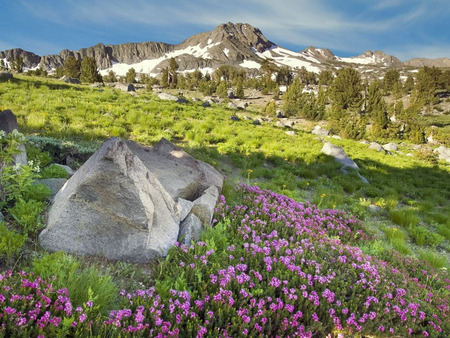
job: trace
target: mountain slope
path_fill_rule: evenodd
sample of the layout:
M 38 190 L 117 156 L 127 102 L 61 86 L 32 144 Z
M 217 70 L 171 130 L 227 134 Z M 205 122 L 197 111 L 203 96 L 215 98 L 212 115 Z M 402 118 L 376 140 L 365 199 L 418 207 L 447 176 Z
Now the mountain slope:
M 31 69 L 39 67 L 51 71 L 63 65 L 68 56 L 73 56 L 80 60 L 84 57 L 89 56 L 94 58 L 102 74 L 106 74 L 111 70 L 118 75 L 123 75 L 132 67 L 139 73 L 145 73 L 155 76 L 161 73 L 161 69 L 168 66 L 170 58 L 176 58 L 180 72 L 198 70 L 211 73 L 221 65 L 230 65 L 250 70 L 259 69 L 262 60 L 269 59 L 279 66 L 288 66 L 292 68 L 299 68 L 304 67 L 308 70 L 317 73 L 324 69 L 344 67 L 352 64 L 362 70 L 370 71 L 369 67 L 400 67 L 404 65 L 418 67 L 436 65 L 442 67 L 450 66 L 450 59 L 444 58 L 435 60 L 425 59 L 413 59 L 403 63 L 394 56 L 388 55 L 381 51 L 368 51 L 358 56 L 345 58 L 334 55 L 330 50 L 316 48 L 311 46 L 300 52 L 295 52 L 281 47 L 267 39 L 259 29 L 244 23 L 229 23 L 218 25 L 214 30 L 193 35 L 179 44 L 175 45 L 159 42 L 126 43 L 117 45 L 105 45 L 101 43 L 94 46 L 75 51 L 63 50 L 58 54 L 39 56 L 33 53 L 17 49 L 0 52 L 0 56 L 6 63 L 17 56 L 23 56 L 25 68 Z

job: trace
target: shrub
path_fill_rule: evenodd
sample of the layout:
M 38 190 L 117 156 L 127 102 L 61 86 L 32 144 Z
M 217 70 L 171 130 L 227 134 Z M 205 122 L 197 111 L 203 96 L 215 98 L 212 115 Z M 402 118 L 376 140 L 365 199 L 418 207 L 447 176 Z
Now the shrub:
M 33 200 L 26 200 L 19 198 L 21 199 L 17 200 L 13 207 L 8 210 L 14 218 L 23 228 L 26 233 L 34 233 L 38 230 L 43 226 L 41 222 L 40 216 L 43 212 L 45 207 L 45 203 Z
M 110 276 L 102 274 L 95 265 L 83 269 L 77 259 L 70 255 L 62 252 L 58 252 L 51 254 L 45 254 L 39 259 L 34 260 L 32 266 L 33 272 L 47 280 L 54 279 L 52 283 L 55 289 L 62 288 L 67 288 L 70 295 L 73 306 L 80 306 L 88 301 L 94 301 L 96 305 L 95 311 L 99 313 L 106 313 L 116 305 L 119 289 Z
M 45 179 L 50 178 L 68 178 L 69 175 L 66 170 L 62 167 L 56 164 L 51 164 L 43 169 L 41 173 L 41 178 Z
M 421 246 L 425 245 L 436 246 L 442 243 L 445 239 L 446 238 L 436 233 L 434 233 L 422 226 L 418 226 L 416 227 L 411 227 L 410 226 L 409 231 L 414 240 L 417 245 Z
M 419 252 L 419 258 L 427 262 L 432 266 L 436 268 L 441 268 L 448 267 L 448 264 L 447 259 L 445 255 L 441 255 L 435 252 L 434 250 L 425 249 L 420 251 Z
M 20 250 L 24 244 L 27 238 L 27 235 L 22 235 L 14 231 L 7 229 L 4 222 L 0 222 L 0 258 L 5 258 L 8 263 L 10 258 Z
M 398 225 L 405 226 L 403 227 L 413 226 L 413 227 L 417 225 L 420 221 L 420 219 L 418 215 L 416 210 L 410 209 L 397 209 L 395 210 L 390 210 L 389 212 L 389 216 L 392 222 L 393 222 Z

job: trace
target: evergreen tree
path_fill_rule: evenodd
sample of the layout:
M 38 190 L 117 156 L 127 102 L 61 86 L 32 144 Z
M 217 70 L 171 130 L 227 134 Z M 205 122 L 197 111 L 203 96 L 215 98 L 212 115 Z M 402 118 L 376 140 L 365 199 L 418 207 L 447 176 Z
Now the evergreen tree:
M 117 78 L 114 72 L 115 71 L 110 70 L 106 76 L 104 77 L 104 81 L 107 82 L 114 83 L 112 82 L 117 82 Z
M 274 101 L 269 101 L 266 106 L 265 109 L 265 114 L 270 117 L 275 118 L 276 116 L 276 105 Z
M 178 63 L 176 62 L 175 58 L 171 58 L 170 60 L 169 67 L 168 79 L 168 83 L 171 88 L 176 88 L 177 82 L 177 71 L 179 67 Z
M 383 81 L 383 83 L 385 94 L 390 94 L 393 90 L 395 85 L 397 85 L 397 87 L 400 80 L 400 74 L 398 70 L 396 69 L 389 69 L 385 74 Z
M 440 70 L 434 67 L 423 67 L 418 71 L 416 78 L 416 84 L 414 88 L 413 95 L 413 102 L 422 105 L 430 105 L 434 103 L 435 96 L 435 92 L 439 84 Z
M 219 85 L 217 87 L 216 91 L 216 95 L 218 95 L 220 97 L 225 99 L 228 98 L 228 94 L 226 82 L 224 81 L 220 81 Z
M 169 80 L 169 69 L 170 68 L 166 67 L 164 68 L 163 68 L 162 72 L 161 85 L 165 87 L 170 85 Z
M 388 128 L 389 122 L 389 118 L 387 112 L 387 107 L 385 102 L 382 96 L 382 89 L 384 84 L 379 81 L 374 81 L 369 85 L 368 92 L 367 105 L 366 109 L 366 113 L 368 117 L 371 122 L 372 128 L 372 134 L 377 137 L 387 137 L 386 133 Z
M 74 56 L 70 55 L 66 59 L 64 63 L 64 74 L 69 77 L 72 78 L 77 78 L 77 80 L 80 76 L 81 64 L 79 60 L 77 60 Z
M 235 96 L 240 99 L 244 99 L 245 96 L 244 91 L 243 82 L 241 78 L 239 78 L 238 83 L 237 81 Z
M 64 70 L 63 66 L 60 65 L 56 67 L 55 71 L 54 75 L 55 73 L 56 78 L 60 78 L 64 76 Z
M 11 70 L 18 73 L 22 73 L 23 71 L 24 62 L 22 56 L 17 55 L 11 60 L 10 64 Z
M 94 58 L 92 57 L 85 57 L 82 59 L 81 66 L 81 73 L 80 78 L 81 82 L 90 83 L 98 82 L 102 82 L 102 78 L 98 71 L 97 66 L 97 65 Z
M 299 78 L 295 78 L 284 94 L 283 97 L 283 110 L 286 116 L 290 117 L 291 116 L 298 116 L 301 108 L 303 86 Z
M 291 83 L 293 79 L 293 74 L 292 76 L 291 68 L 287 66 L 283 66 L 278 69 L 277 73 L 276 82 L 278 83 L 276 84 L 289 86 Z
M 7 68 L 5 63 L 3 59 L 1 59 L 0 62 L 0 70 L 6 70 Z
M 403 87 L 404 92 L 407 93 L 411 93 L 413 91 L 415 83 L 414 82 L 414 78 L 412 74 L 410 73 L 409 73 Z
M 275 100 L 279 100 L 279 95 L 280 91 L 279 84 L 277 83 L 275 88 L 274 90 L 274 94 L 273 99 Z
M 330 87 L 328 94 L 332 104 L 331 111 L 331 116 L 332 120 L 330 125 L 333 132 L 339 132 L 343 137 L 359 138 L 363 137 L 365 130 L 365 122 L 360 114 L 360 110 L 364 99 L 362 93 L 363 88 L 360 76 L 358 72 L 352 68 L 344 68 L 337 73 L 337 75 Z
M 441 89 L 445 89 L 446 91 L 450 91 L 450 70 L 445 70 L 447 71 L 443 71 L 439 78 L 439 84 Z
M 136 72 L 134 68 L 132 66 L 127 72 L 125 76 L 125 82 L 128 83 L 135 83 L 136 81 Z
M 334 77 L 332 71 L 328 70 L 322 70 L 319 74 L 318 84 L 322 86 L 322 85 L 326 85 L 328 86 L 332 84 Z

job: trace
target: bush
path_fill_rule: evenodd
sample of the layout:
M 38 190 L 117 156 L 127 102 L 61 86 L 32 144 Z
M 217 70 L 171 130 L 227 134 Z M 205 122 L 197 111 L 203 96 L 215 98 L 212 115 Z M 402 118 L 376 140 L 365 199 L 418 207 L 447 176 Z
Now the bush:
M 0 258 L 5 258 L 7 263 L 10 259 L 10 258 L 20 250 L 24 244 L 27 238 L 27 235 L 22 235 L 12 230 L 10 230 L 5 226 L 4 222 L 0 222 Z
M 416 226 L 420 221 L 420 219 L 418 215 L 416 210 L 408 209 L 397 209 L 395 210 L 390 210 L 389 212 L 389 216 L 392 222 L 393 222 L 398 225 L 405 226 L 403 227 Z
M 68 178 L 69 175 L 66 170 L 62 167 L 56 164 L 51 164 L 43 169 L 41 173 L 41 177 L 42 179 L 53 178 Z

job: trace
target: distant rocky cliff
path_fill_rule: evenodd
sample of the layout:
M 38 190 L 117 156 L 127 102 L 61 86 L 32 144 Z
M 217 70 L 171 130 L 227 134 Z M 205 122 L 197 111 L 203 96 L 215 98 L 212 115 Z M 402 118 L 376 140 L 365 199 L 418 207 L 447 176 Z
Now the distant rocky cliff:
M 429 66 L 450 67 L 450 58 L 433 59 L 412 59 L 403 63 L 394 56 L 388 55 L 381 51 L 368 51 L 358 56 L 347 58 L 336 57 L 329 49 L 320 49 L 311 46 L 298 53 L 283 49 L 267 39 L 259 29 L 248 24 L 242 23 L 227 23 L 217 26 L 214 30 L 193 35 L 177 45 L 158 42 L 127 43 L 116 45 L 105 45 L 101 43 L 91 47 L 81 49 L 77 51 L 62 50 L 59 54 L 40 56 L 18 48 L 0 52 L 0 59 L 9 61 L 18 56 L 22 56 L 25 68 L 34 68 L 39 66 L 46 70 L 51 70 L 63 65 L 68 56 L 73 56 L 79 60 L 87 56 L 94 58 L 100 70 L 107 72 L 109 68 L 115 70 L 114 65 L 127 65 L 131 67 L 148 60 L 152 60 L 151 65 L 137 65 L 136 72 L 159 74 L 162 68 L 167 66 L 171 57 L 176 57 L 180 71 L 189 71 L 197 69 L 214 69 L 222 65 L 226 64 L 251 68 L 258 68 L 262 58 L 271 58 L 276 64 L 296 67 L 309 66 L 309 70 L 317 72 L 330 66 L 341 66 L 345 63 L 373 66 L 392 67 L 412 66 L 417 67 Z

